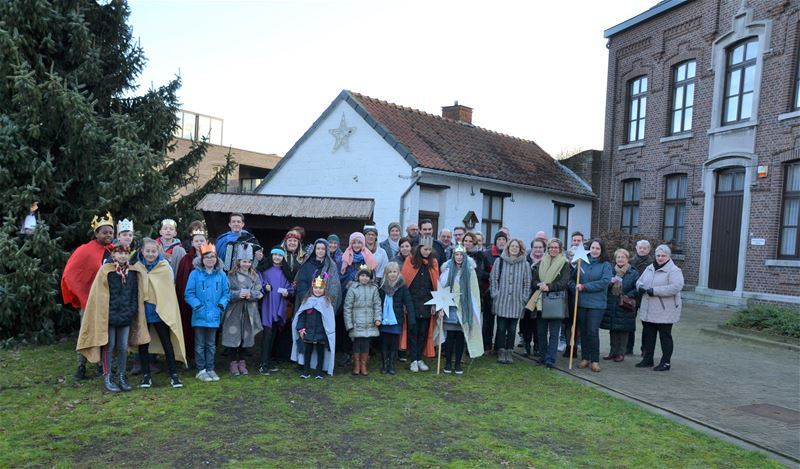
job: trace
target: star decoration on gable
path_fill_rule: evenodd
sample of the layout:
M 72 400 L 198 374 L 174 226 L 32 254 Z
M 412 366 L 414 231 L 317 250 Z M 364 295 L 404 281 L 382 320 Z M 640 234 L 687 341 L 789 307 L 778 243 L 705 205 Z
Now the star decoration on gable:
M 348 127 L 346 122 L 344 113 L 343 112 L 339 127 L 334 129 L 329 129 L 329 133 L 336 139 L 331 153 L 335 153 L 338 149 L 343 147 L 347 151 L 349 151 L 349 137 L 356 131 L 356 127 Z
M 437 291 L 431 291 L 432 299 L 425 303 L 425 305 L 434 305 L 436 311 L 449 311 L 449 306 L 456 306 L 455 301 L 455 296 L 448 285 L 444 287 L 440 287 Z

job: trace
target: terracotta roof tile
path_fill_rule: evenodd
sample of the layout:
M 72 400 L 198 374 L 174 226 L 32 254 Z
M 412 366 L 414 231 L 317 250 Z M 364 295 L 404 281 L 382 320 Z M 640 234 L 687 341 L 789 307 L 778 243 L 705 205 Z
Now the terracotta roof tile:
M 411 154 L 424 168 L 489 178 L 583 196 L 594 197 L 590 188 L 568 169 L 555 160 L 534 142 L 514 137 L 468 124 L 355 93 L 349 92 L 358 104 L 393 137 L 408 149 Z

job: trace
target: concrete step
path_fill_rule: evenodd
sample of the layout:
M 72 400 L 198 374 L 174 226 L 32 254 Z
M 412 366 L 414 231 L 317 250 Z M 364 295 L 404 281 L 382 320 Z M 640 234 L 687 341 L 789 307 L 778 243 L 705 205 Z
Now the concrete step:
M 740 296 L 736 296 L 726 292 L 716 292 L 712 290 L 700 291 L 702 292 L 686 290 L 681 293 L 682 300 L 689 303 L 702 305 L 711 307 L 738 310 L 747 306 L 747 299 Z

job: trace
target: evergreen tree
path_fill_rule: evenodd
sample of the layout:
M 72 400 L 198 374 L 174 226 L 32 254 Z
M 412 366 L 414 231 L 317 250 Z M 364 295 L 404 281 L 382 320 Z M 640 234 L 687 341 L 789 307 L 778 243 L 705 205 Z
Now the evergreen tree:
M 58 279 L 69 252 L 92 237 L 89 222 L 94 215 L 110 212 L 116 217 L 134 219 L 141 228 L 153 225 L 163 216 L 177 217 L 179 223 L 189 223 L 180 216 L 196 216 L 184 202 L 175 202 L 176 191 L 194 179 L 193 169 L 203 158 L 207 145 L 201 141 L 184 157 L 174 161 L 167 158 L 177 121 L 179 79 L 136 96 L 136 80 L 146 61 L 142 48 L 132 39 L 127 2 L 116 0 L 100 4 L 91 0 L 5 0 L 0 2 L 0 197 L 0 216 L 5 220 L 0 233 L 0 339 L 61 329 L 76 318 L 59 307 Z M 24 237 L 18 236 L 21 221 L 33 201 L 39 201 L 39 225 L 34 234 Z M 199 191 L 203 194 L 221 188 L 217 177 Z M 224 180 L 235 166 L 230 162 L 218 171 Z

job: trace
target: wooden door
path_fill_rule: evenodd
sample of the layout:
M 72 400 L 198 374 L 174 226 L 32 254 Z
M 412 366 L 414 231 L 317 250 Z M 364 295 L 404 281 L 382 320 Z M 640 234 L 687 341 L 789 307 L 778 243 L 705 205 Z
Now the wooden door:
M 716 177 L 716 189 L 714 203 L 714 214 L 713 218 L 708 286 L 713 289 L 732 291 L 736 288 L 738 266 L 745 172 L 743 167 L 734 167 L 718 171 Z

